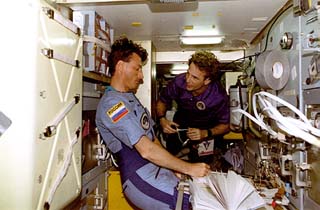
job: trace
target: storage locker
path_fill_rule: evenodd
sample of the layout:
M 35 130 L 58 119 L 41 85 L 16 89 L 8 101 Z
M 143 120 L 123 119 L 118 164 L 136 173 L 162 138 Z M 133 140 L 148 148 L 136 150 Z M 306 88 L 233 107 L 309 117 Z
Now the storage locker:
M 0 92 L 1 98 L 0 111 L 5 117 L 6 123 L 0 137 L 0 159 L 1 163 L 0 184 L 0 210 L 9 210 L 61 209 L 77 197 L 81 190 L 81 136 L 82 70 L 81 66 L 82 58 L 82 38 L 80 38 L 78 27 L 69 20 L 61 15 L 54 7 L 45 1 L 33 0 L 17 2 L 8 2 L 5 9 L 10 12 L 10 16 L 1 17 L 2 27 L 10 29 L 0 35 L 4 42 L 2 46 L 1 58 L 2 62 L 0 82 Z M 4 120 L 0 120 L 0 124 L 4 124 Z
M 82 11 L 73 11 L 73 21 L 82 31 L 84 35 L 83 54 L 83 67 L 85 71 L 93 71 L 104 74 L 107 74 L 107 57 L 111 49 L 111 40 L 112 42 L 111 36 L 113 35 L 112 30 L 106 20 L 101 16 L 94 11 L 80 10 Z

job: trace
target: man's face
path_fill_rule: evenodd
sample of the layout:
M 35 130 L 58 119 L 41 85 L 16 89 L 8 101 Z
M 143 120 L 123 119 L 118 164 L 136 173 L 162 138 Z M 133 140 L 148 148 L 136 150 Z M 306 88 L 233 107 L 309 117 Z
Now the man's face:
M 200 70 L 194 63 L 191 63 L 187 72 L 186 77 L 186 89 L 189 91 L 196 91 L 201 89 L 210 83 L 210 79 L 208 78 L 206 78 L 206 74 L 205 72 Z
M 137 90 L 140 84 L 143 84 L 143 78 L 144 78 L 142 70 L 142 62 L 140 57 L 135 53 L 132 55 L 129 62 L 125 62 L 124 71 L 124 85 L 127 91 L 134 92 L 134 94 Z

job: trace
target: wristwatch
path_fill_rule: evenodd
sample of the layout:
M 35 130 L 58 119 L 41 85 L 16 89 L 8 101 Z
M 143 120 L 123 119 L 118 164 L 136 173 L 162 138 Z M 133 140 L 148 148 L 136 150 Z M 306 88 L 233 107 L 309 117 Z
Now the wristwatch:
M 208 137 L 212 137 L 213 135 L 212 131 L 210 130 L 212 129 L 207 129 L 208 135 Z

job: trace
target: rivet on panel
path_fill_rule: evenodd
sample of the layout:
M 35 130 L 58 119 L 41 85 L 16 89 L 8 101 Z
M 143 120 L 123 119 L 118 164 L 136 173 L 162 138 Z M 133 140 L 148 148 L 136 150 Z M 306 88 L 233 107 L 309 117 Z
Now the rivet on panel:
M 42 175 L 39 175 L 37 181 L 38 179 L 38 183 L 41 184 L 42 182 Z
M 46 98 L 46 91 L 44 90 L 42 91 L 40 91 L 40 97 L 44 99 Z

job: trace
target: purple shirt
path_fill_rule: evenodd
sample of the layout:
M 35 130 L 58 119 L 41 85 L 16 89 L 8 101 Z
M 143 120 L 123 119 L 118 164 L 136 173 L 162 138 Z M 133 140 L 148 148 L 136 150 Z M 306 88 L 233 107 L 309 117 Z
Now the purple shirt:
M 177 104 L 178 108 L 174 116 L 174 121 L 180 125 L 180 128 L 195 127 L 193 128 L 207 129 L 215 126 L 222 123 L 229 123 L 230 112 L 229 107 L 229 99 L 227 94 L 224 88 L 219 81 L 213 81 L 209 84 L 207 89 L 199 96 L 193 96 L 190 91 L 186 91 L 186 73 L 178 75 L 174 78 L 160 94 L 160 100 L 166 104 L 168 108 L 171 106 L 173 99 Z

